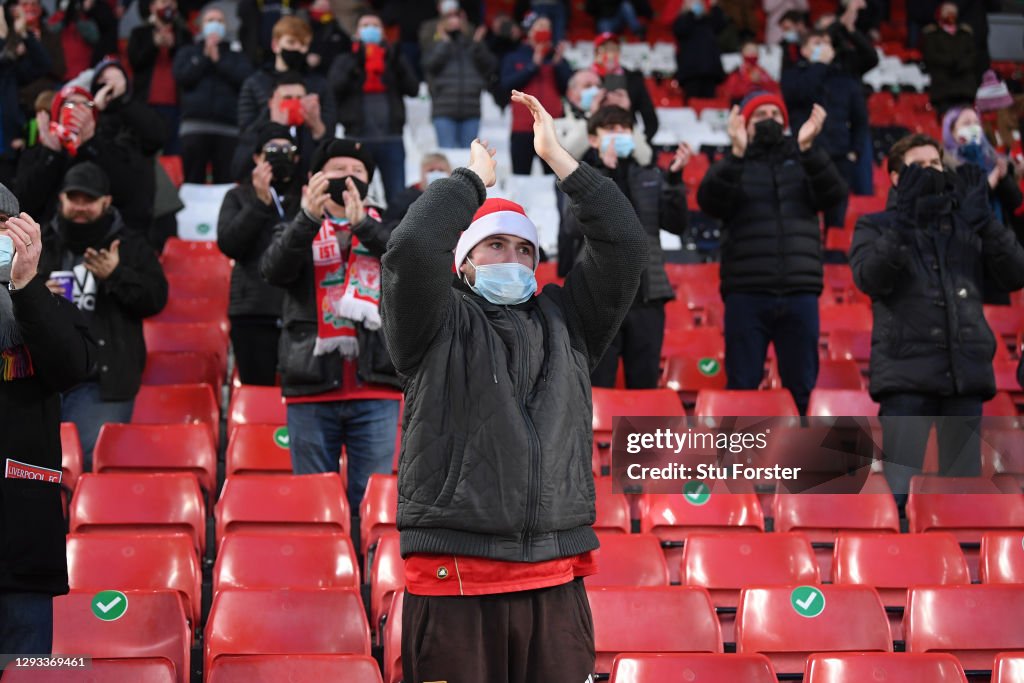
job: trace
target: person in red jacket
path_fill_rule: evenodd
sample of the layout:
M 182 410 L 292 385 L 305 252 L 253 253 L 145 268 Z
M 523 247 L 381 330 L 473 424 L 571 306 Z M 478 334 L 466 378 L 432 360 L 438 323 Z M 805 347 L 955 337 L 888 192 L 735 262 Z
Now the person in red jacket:
M 749 40 L 744 42 L 741 48 L 742 62 L 738 68 L 729 74 L 721 89 L 720 94 L 732 104 L 737 104 L 751 93 L 760 91 L 781 94 L 780 86 L 758 62 L 759 56 L 758 47 L 755 41 Z

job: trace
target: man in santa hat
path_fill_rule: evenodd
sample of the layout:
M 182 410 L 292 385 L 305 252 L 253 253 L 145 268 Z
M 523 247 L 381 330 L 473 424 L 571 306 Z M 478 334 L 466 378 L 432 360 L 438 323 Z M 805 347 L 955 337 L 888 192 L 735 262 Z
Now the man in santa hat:
M 574 159 L 558 142 L 552 118 L 535 97 L 513 90 L 512 103 L 527 107 L 534 120 L 534 150 L 554 171 L 586 238 L 580 259 L 562 286 L 549 285 L 537 295 L 538 230 L 519 205 L 506 199 L 485 199 L 495 180 L 494 152 L 479 140 L 472 143 L 469 166 L 431 184 L 393 233 L 382 261 L 382 322 L 392 359 L 405 384 L 405 417 L 399 473 L 398 524 L 407 585 L 403 610 L 403 671 L 405 681 L 486 681 L 490 683 L 585 681 L 594 672 L 593 626 L 582 577 L 595 572 L 595 499 L 591 464 L 592 418 L 590 374 L 618 329 L 635 296 L 648 257 L 647 238 L 631 204 L 612 181 Z

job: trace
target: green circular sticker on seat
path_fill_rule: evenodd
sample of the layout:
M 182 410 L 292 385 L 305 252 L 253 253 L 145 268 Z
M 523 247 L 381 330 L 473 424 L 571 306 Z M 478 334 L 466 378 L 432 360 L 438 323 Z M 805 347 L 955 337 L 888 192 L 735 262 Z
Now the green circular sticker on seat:
M 813 586 L 800 586 L 792 590 L 791 597 L 791 604 L 795 612 L 803 617 L 812 618 L 819 616 L 824 611 L 825 605 L 825 598 L 822 592 L 817 588 Z
M 91 608 L 94 615 L 99 619 L 105 621 L 114 621 L 120 618 L 126 613 L 128 606 L 128 601 L 127 597 L 123 592 L 115 590 L 106 590 L 98 593 L 94 596 L 91 602 Z
M 703 481 L 689 481 L 684 486 L 683 491 L 686 501 L 692 505 L 697 506 L 701 506 L 705 504 L 709 501 L 711 493 L 709 488 Z
M 710 377 L 718 375 L 721 371 L 721 365 L 717 359 L 710 357 L 699 359 L 697 363 L 698 371 L 705 376 Z
M 273 434 L 273 438 L 274 442 L 279 448 L 286 449 L 290 448 L 290 441 L 288 429 L 285 425 L 276 429 Z

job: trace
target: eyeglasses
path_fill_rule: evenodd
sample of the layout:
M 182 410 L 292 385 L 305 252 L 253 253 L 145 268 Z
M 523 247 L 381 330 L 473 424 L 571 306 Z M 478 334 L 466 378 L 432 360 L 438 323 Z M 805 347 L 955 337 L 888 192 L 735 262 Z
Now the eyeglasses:
M 268 144 L 263 147 L 263 153 L 269 155 L 280 154 L 290 156 L 296 153 L 298 149 L 296 145 L 288 143 L 289 144 L 278 144 Z
M 67 101 L 62 104 L 63 108 L 72 109 L 78 106 L 83 106 L 92 109 L 95 107 L 95 102 L 87 100 L 85 101 L 77 101 Z

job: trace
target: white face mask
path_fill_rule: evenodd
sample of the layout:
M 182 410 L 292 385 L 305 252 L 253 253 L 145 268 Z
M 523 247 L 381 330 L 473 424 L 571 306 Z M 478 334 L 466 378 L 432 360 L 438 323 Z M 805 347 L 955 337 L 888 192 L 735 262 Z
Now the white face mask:
M 965 144 L 976 143 L 980 142 L 983 134 L 983 128 L 978 124 L 968 124 L 957 129 L 956 136 L 958 140 Z
M 426 187 L 432 184 L 437 180 L 450 177 L 448 173 L 438 170 L 428 171 L 425 175 Z

